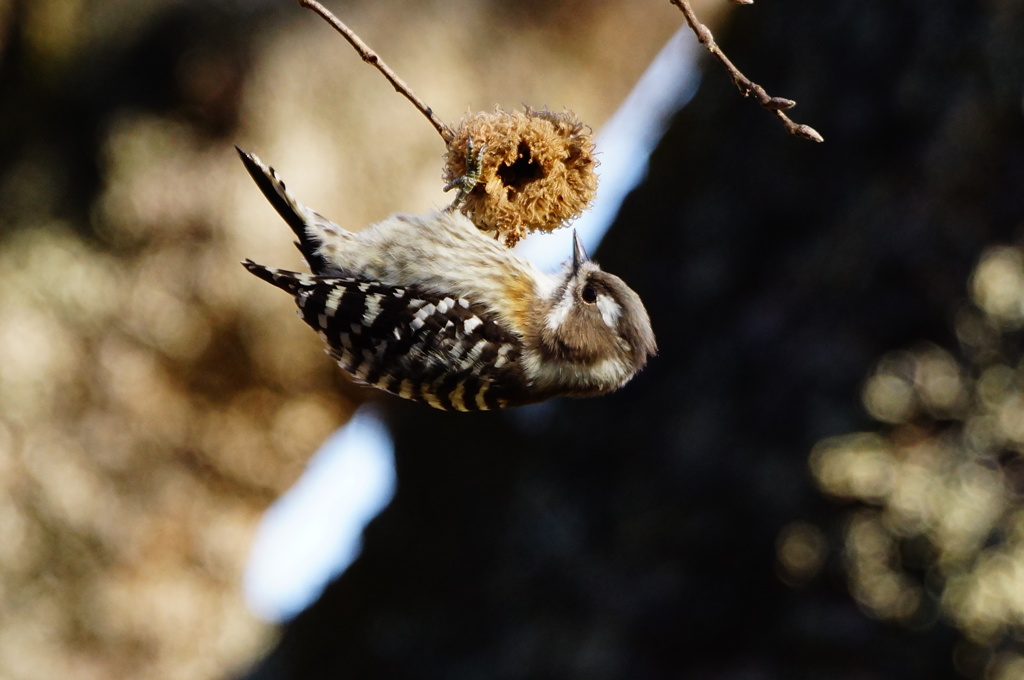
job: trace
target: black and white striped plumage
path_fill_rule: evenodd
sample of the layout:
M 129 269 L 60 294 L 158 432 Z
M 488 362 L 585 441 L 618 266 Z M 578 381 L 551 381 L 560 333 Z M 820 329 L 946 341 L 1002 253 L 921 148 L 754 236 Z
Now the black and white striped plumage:
M 547 275 L 482 233 L 462 214 L 445 211 L 426 216 L 394 215 L 357 233 L 348 232 L 296 201 L 271 169 L 254 156 L 238 151 L 260 189 L 297 235 L 297 245 L 313 271 L 312 275 L 266 267 L 247 260 L 242 263 L 251 273 L 294 295 L 301 317 L 319 334 L 338 363 L 358 381 L 445 410 L 485 410 L 533 403 L 557 396 L 593 396 L 620 388 L 643 367 L 656 348 L 648 317 L 639 297 L 620 280 L 588 260 L 577 240 L 571 265 L 558 275 Z
M 418 290 L 414 287 L 396 287 L 349 278 L 315 276 L 265 267 L 247 260 L 243 263 L 250 272 L 295 296 L 301 318 L 322 337 L 332 357 L 357 380 L 413 400 L 421 401 L 437 408 L 462 411 L 504 408 L 527 388 L 520 358 L 521 340 L 497 323 L 483 308 L 464 299 Z

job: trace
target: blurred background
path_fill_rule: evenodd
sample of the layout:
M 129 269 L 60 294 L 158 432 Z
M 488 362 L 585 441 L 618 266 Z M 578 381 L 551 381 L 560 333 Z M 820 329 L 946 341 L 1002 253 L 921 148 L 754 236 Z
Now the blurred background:
M 440 140 L 424 120 L 318 18 L 289 0 L 0 0 L 0 678 L 746 678 L 1024 678 L 1024 344 L 1024 6 L 1017 0 L 762 2 L 743 9 L 708 0 L 696 6 L 738 66 L 773 94 L 798 100 L 793 116 L 824 134 L 822 146 L 790 137 L 709 62 L 695 99 L 677 115 L 596 258 L 642 294 L 662 352 L 633 384 L 613 396 L 493 414 L 449 414 L 379 398 L 396 445 L 397 495 L 366 529 L 362 554 L 309 608 L 281 628 L 259 621 L 242 600 L 242 575 L 260 514 L 298 478 L 311 455 L 371 395 L 346 383 L 282 294 L 244 274 L 238 259 L 300 267 L 287 232 L 236 161 L 235 142 L 273 164 L 303 201 L 344 225 L 362 225 L 397 210 L 424 212 L 443 205 Z M 568 108 L 599 129 L 683 19 L 667 2 L 500 2 L 388 0 L 330 4 L 447 121 L 493 105 Z

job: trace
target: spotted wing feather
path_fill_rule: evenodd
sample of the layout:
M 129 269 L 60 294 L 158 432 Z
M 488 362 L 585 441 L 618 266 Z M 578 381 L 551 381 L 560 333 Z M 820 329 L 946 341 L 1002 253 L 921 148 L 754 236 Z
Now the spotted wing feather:
M 247 260 L 242 263 L 253 274 L 294 295 L 301 317 L 325 342 L 332 357 L 356 379 L 408 399 L 422 402 L 439 409 L 467 411 L 495 409 L 523 403 L 521 396 L 527 393 L 521 361 L 521 339 L 496 321 L 480 307 L 467 301 L 410 287 L 397 287 L 350 278 L 314 276 L 266 267 Z

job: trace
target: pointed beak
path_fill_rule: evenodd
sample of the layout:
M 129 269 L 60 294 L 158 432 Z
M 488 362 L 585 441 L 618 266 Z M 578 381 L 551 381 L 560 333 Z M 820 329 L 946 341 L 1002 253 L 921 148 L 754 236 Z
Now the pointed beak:
M 589 261 L 589 258 L 583 246 L 575 229 L 573 231 L 573 263 L 572 267 L 573 273 L 574 275 L 582 264 Z

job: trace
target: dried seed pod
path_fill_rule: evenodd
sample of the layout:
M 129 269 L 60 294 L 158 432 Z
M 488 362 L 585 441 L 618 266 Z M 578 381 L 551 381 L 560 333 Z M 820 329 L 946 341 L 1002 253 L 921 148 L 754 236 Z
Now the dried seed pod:
M 528 108 L 524 111 L 505 112 L 497 108 L 493 113 L 482 112 L 470 114 L 462 120 L 449 145 L 445 160 L 445 181 L 451 181 L 467 174 L 467 152 L 472 162 L 479 153 L 481 164 L 478 183 L 459 207 L 481 230 L 494 231 L 497 239 L 511 247 L 528 232 L 536 230 L 551 231 L 576 219 L 588 208 L 596 193 L 597 181 L 592 131 L 578 120 L 572 111 L 555 112 Z

